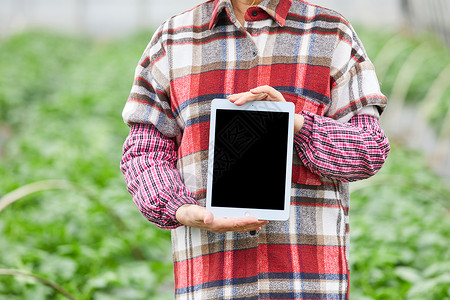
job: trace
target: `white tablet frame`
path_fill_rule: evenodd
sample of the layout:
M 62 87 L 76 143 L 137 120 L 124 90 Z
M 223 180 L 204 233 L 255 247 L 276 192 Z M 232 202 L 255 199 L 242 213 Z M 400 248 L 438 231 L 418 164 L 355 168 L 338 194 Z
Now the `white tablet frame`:
M 285 221 L 289 219 L 291 191 L 292 163 L 293 148 L 294 128 L 294 119 L 295 107 L 293 103 L 287 102 L 261 101 L 252 101 L 240 106 L 235 105 L 227 99 L 214 99 L 211 104 L 210 130 L 209 143 L 207 188 L 206 197 L 206 206 L 207 210 L 213 213 L 215 217 L 237 218 L 242 217 L 254 217 L 261 220 L 270 220 Z M 284 209 L 282 210 L 260 209 L 236 208 L 212 206 L 213 171 L 214 163 L 214 152 L 216 125 L 216 113 L 217 109 L 233 110 L 268 111 L 285 112 L 289 114 L 287 146 L 285 190 Z

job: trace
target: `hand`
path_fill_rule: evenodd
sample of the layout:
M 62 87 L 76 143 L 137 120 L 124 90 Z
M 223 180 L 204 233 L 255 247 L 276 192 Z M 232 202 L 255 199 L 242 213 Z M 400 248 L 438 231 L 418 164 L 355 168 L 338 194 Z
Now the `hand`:
M 267 86 L 260 86 L 251 90 L 247 92 L 231 95 L 227 98 L 233 103 L 237 105 L 242 105 L 248 102 L 253 101 L 259 101 L 263 100 L 268 101 L 287 102 L 286 101 L 282 94 L 278 91 L 272 87 L 265 85 Z
M 267 85 L 263 86 L 260 86 L 251 90 L 247 92 L 231 95 L 227 98 L 234 104 L 239 106 L 251 101 L 269 101 L 286 102 L 284 96 L 278 91 L 272 87 Z M 304 117 L 299 114 L 295 114 L 294 123 L 294 134 L 298 132 L 303 126 L 304 122 Z
M 177 220 L 184 225 L 196 228 L 207 230 L 218 233 L 223 233 L 228 231 L 241 232 L 260 230 L 262 226 L 268 224 L 268 221 L 260 220 L 253 217 L 237 218 L 214 218 L 214 215 L 203 207 L 191 204 L 187 204 L 178 208 L 176 215 Z

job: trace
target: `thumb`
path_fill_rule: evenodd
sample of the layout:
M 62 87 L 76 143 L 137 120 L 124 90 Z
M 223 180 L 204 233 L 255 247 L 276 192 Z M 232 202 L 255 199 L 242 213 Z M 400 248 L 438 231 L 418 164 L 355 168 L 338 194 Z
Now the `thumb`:
M 214 215 L 210 212 L 205 210 L 205 214 L 203 219 L 204 223 L 204 224 L 208 225 L 213 223 L 214 219 Z

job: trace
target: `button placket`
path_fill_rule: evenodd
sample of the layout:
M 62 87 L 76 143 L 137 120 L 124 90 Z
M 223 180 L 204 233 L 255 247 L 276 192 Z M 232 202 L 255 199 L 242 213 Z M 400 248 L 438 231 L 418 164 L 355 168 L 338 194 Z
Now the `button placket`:
M 259 53 L 259 51 L 257 47 L 257 45 L 253 37 L 252 37 L 250 33 L 246 32 L 246 37 L 242 47 L 247 49 L 246 53 L 247 59 L 251 59 L 252 60 L 258 57 Z

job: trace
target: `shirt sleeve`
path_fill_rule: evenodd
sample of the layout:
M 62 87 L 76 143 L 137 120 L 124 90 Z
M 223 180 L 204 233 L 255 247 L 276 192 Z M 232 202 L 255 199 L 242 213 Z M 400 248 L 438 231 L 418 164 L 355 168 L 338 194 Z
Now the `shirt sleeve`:
M 170 64 L 166 53 L 165 46 L 164 23 L 155 33 L 141 58 L 135 71 L 135 76 L 131 91 L 124 108 L 122 114 L 124 122 L 129 125 L 141 123 L 154 125 L 162 134 L 168 137 L 175 137 L 181 134 L 180 126 L 175 118 L 170 99 L 170 91 L 169 76 Z
M 381 128 L 379 118 L 387 104 L 387 99 L 381 92 L 375 69 L 366 52 L 361 42 L 351 25 L 346 21 L 341 23 L 338 31 L 339 37 L 334 45 L 330 71 L 330 93 L 331 101 L 322 117 L 309 112 L 301 112 L 305 119 L 304 126 L 295 136 L 295 147 L 303 164 L 312 172 L 322 177 L 348 182 L 367 178 L 375 174 L 384 164 L 390 149 L 389 142 Z
M 305 119 L 303 127 L 295 136 L 294 140 L 296 149 L 304 165 L 312 172 L 322 177 L 339 180 L 345 182 L 349 182 L 368 178 L 378 172 L 384 163 L 390 150 L 389 142 L 381 128 L 378 118 L 367 115 L 357 115 L 351 118 L 349 122 L 344 124 L 330 118 L 320 116 L 307 112 L 302 112 Z
M 339 36 L 334 47 L 331 63 L 330 74 L 330 92 L 331 102 L 325 112 L 325 116 L 329 117 L 342 123 L 347 123 L 353 116 L 364 113 L 360 112 L 370 106 L 376 109 L 376 113 L 371 115 L 377 116 L 381 115 L 387 104 L 387 98 L 382 94 L 374 66 L 370 60 L 362 43 L 351 25 L 347 21 L 340 24 Z
M 168 229 L 173 229 L 183 225 L 176 220 L 175 215 L 178 208 L 185 204 L 197 204 L 192 193 L 187 188 L 184 184 L 176 167 L 177 155 L 175 148 L 175 142 L 158 131 L 155 126 L 146 124 L 135 124 L 131 126 L 130 132 L 124 144 L 121 165 L 121 170 L 124 174 L 128 190 L 131 194 L 134 202 L 140 211 L 147 219 L 161 228 Z

